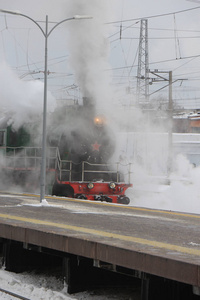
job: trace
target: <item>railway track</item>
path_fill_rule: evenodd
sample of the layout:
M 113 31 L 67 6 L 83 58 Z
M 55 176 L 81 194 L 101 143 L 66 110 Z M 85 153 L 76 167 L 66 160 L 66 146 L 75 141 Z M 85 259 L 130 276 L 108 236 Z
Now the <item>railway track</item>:
M 13 297 L 14 298 L 10 298 L 8 299 L 13 299 L 13 300 L 17 299 L 26 300 L 30 300 L 30 299 L 17 294 L 4 289 L 0 288 L 0 299 L 3 294 L 8 295 Z

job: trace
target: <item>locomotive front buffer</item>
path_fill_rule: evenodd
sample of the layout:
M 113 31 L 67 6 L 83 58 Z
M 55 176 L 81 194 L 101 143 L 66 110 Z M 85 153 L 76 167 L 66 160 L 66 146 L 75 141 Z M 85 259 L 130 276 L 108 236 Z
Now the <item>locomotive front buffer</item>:
M 133 187 L 131 183 L 125 183 L 121 178 L 123 179 L 122 173 L 118 171 L 118 165 L 115 169 L 105 164 L 91 164 L 87 162 L 83 162 L 78 171 L 76 165 L 75 172 L 73 166 L 74 168 L 73 162 L 65 161 L 65 164 L 61 165 L 65 167 L 56 174 L 55 184 L 54 182 L 52 194 L 59 196 L 63 196 L 81 199 L 105 202 L 125 204 L 130 204 L 130 199 L 124 194 L 129 187 Z
M 109 182 L 97 181 L 91 182 L 93 181 L 87 182 L 81 182 L 61 181 L 57 180 L 57 189 L 61 188 L 59 192 L 58 189 L 56 194 L 59 194 L 63 196 L 67 196 L 75 198 L 88 200 L 99 201 L 104 202 L 102 201 L 113 203 L 128 204 L 130 203 L 130 199 L 125 195 L 125 191 L 130 187 L 132 187 L 132 184 L 121 183 Z

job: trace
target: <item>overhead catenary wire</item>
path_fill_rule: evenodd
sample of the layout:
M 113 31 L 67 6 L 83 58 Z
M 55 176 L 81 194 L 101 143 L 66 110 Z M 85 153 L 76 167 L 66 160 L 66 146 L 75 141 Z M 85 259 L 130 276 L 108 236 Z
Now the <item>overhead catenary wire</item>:
M 194 10 L 200 9 L 200 6 L 196 7 L 187 9 L 174 12 L 173 12 L 162 14 L 155 15 L 142 17 L 135 18 L 124 20 L 109 22 L 105 23 L 108 24 L 113 24 L 123 22 L 127 22 L 139 20 L 144 19 L 148 19 L 161 17 L 168 16 L 176 14 L 178 14 Z
M 12 32 L 9 28 L 8 26 L 6 29 L 10 36 L 12 37 L 15 44 L 15 48 L 19 47 L 22 51 L 23 52 L 26 54 L 26 62 L 29 58 L 30 60 L 30 56 L 28 59 L 27 55 L 28 57 L 28 51 L 26 51 L 18 41 L 15 35 L 16 34 Z M 36 69 L 37 69 L 37 67 L 34 61 L 32 64 L 35 65 Z M 26 65 L 29 69 L 29 63 L 27 66 L 27 63 Z M 28 44 L 28 41 L 27 42 Z M 19 67 L 20 69 L 20 66 Z
M 160 63 L 174 61 L 178 61 L 178 59 L 182 59 L 181 54 L 180 45 L 177 27 L 176 24 L 176 19 L 175 17 L 176 13 L 181 13 L 190 11 L 195 9 L 195 10 L 200 8 L 200 6 L 195 8 L 183 10 L 171 13 L 156 15 L 147 17 L 148 19 L 151 18 L 165 16 L 169 15 L 173 15 L 174 17 L 174 31 L 175 35 L 172 39 L 172 37 L 152 37 L 147 39 L 153 40 L 154 39 L 161 40 L 173 39 L 175 40 L 176 54 L 176 58 L 174 59 L 157 62 L 157 63 Z M 122 40 L 129 39 L 129 38 L 122 36 L 122 23 L 125 23 L 123 22 L 127 21 L 131 22 L 142 18 L 137 18 L 139 19 L 135 19 L 123 20 L 120 24 L 120 40 Z M 130 74 L 134 67 L 139 67 L 133 63 L 130 68 L 126 62 L 126 66 L 121 68 L 122 69 L 126 68 L 125 69 L 129 68 L 129 74 Z M 188 37 L 180 37 L 183 39 L 189 38 L 190 39 L 196 39 L 200 37 L 196 36 L 190 37 L 192 36 Z M 131 29 L 129 28 L 133 27 L 133 24 L 132 24 L 124 28 L 124 32 L 127 28 Z M 130 40 L 139 39 L 139 37 L 131 37 Z M 117 39 L 111 41 L 111 43 L 117 42 L 118 38 L 115 38 Z M 113 71 L 120 70 L 120 68 L 113 68 Z M 198 54 L 196 57 L 192 56 L 192 60 L 200 56 Z M 155 64 L 156 62 L 154 62 L 150 64 Z M 113 38 L 116 35 L 112 35 Z M 183 57 L 183 59 L 186 59 L 186 57 Z M 190 32 L 192 31 L 188 31 L 186 32 Z M 136 24 L 136 23 L 134 24 L 135 26 Z M 187 57 L 188 59 L 190 58 L 188 57 Z M 179 68 L 181 67 L 180 65 Z M 179 52 L 179 56 L 178 54 Z
M 172 37 L 151 37 L 147 39 L 150 40 L 176 40 L 174 41 L 178 40 L 173 36 L 174 37 L 170 36 Z M 179 37 L 178 39 L 180 40 L 181 39 L 199 39 L 200 37 L 200 36 L 187 36 L 183 37 Z M 139 37 L 122 37 L 121 40 L 139 40 Z M 113 40 L 112 42 L 118 41 L 120 39 L 115 39 L 117 40 Z
M 7 20 L 7 16 L 5 16 L 4 18 L 5 24 L 5 29 L 4 27 L 1 31 L 2 43 L 3 52 L 5 56 L 5 60 L 7 60 L 6 57 L 7 52 L 6 47 L 4 40 L 3 32 L 7 32 L 11 37 L 13 39 L 15 52 L 16 54 L 16 66 L 9 66 L 13 69 L 16 70 L 18 74 L 20 79 L 22 79 L 26 81 L 33 80 L 43 80 L 43 76 L 38 76 L 38 74 L 44 71 L 44 61 L 38 62 L 32 60 L 30 56 L 29 45 L 30 28 L 20 28 L 20 32 L 22 30 L 26 30 L 27 32 L 27 40 L 26 49 L 24 48 L 19 40 L 16 32 L 19 28 L 15 27 L 13 28 L 8 24 Z M 62 63 L 67 60 L 68 55 L 64 55 L 66 56 L 62 56 L 54 58 L 49 58 L 49 67 L 53 67 L 52 66 L 57 64 Z M 20 53 L 25 53 L 26 64 L 20 65 L 19 62 L 19 54 L 18 50 L 20 49 Z M 55 78 L 56 79 L 72 76 L 71 74 L 61 74 L 61 72 L 56 72 L 58 76 L 50 77 L 49 75 L 49 79 Z
M 64 55 L 64 56 L 55 57 L 53 58 L 49 58 L 49 62 L 52 61 L 60 59 L 62 59 L 61 61 L 53 63 L 49 63 L 49 65 L 53 65 L 58 63 L 58 64 L 62 62 L 67 60 L 68 55 Z M 35 64 L 43 64 L 43 61 L 38 61 L 31 63 L 30 61 L 29 66 L 31 66 Z M 19 65 L 18 68 L 23 68 L 27 66 L 26 64 L 22 64 L 24 65 Z M 63 59 L 64 58 L 66 59 Z
M 192 58 L 196 58 L 200 57 L 200 54 L 196 55 L 195 55 L 183 57 L 176 59 L 177 58 L 172 58 L 170 59 L 157 61 L 151 62 L 148 63 L 150 64 L 157 64 L 171 62 L 175 61 L 188 59 Z M 116 67 L 111 69 L 114 70 L 118 70 L 126 68 L 130 68 L 133 67 L 132 65 L 128 65 L 130 66 Z M 138 67 L 138 65 L 133 65 L 135 66 L 134 67 Z M 108 70 L 110 70 L 109 68 Z
M 173 31 L 174 33 L 174 37 L 169 37 L 164 36 L 160 37 L 150 37 L 149 40 L 166 40 L 173 39 L 175 40 L 176 54 L 175 59 L 173 58 L 168 60 L 164 60 L 150 63 L 152 65 L 158 63 L 164 63 L 172 61 L 177 61 L 183 59 L 189 59 L 190 61 L 186 62 L 180 66 L 176 68 L 180 68 L 186 64 L 189 64 L 189 62 L 195 59 L 199 57 L 199 55 L 195 55 L 186 57 L 181 57 L 180 41 L 178 40 L 183 39 L 199 39 L 200 36 L 184 36 L 180 37 L 177 32 L 200 32 L 197 30 L 178 30 L 177 27 L 175 14 L 173 12 L 174 20 L 174 29 L 162 28 L 152 28 L 152 30 L 158 30 Z M 138 67 L 135 63 L 135 59 L 133 65 L 128 65 L 126 61 L 126 63 L 124 67 L 113 68 L 114 73 L 116 70 L 125 69 L 129 68 L 129 75 L 133 69 Z M 122 29 L 121 22 L 120 27 L 120 38 L 121 41 L 126 39 L 135 40 L 139 40 L 139 37 L 132 37 L 130 38 L 123 35 L 122 37 Z M 123 28 L 123 33 L 128 28 L 136 28 L 132 24 L 128 26 Z M 117 42 L 119 40 L 118 38 L 116 39 L 111 41 L 111 43 Z M 120 75 L 124 77 L 124 73 Z M 113 34 L 112 37 L 114 36 Z
M 112 68 L 115 74 L 119 70 L 126 70 L 121 73 L 120 81 L 125 81 L 126 79 L 129 84 L 130 80 L 134 80 L 133 75 L 137 66 L 136 60 L 137 56 L 138 46 L 137 48 L 132 54 L 134 54 L 133 62 L 130 63 L 131 60 L 129 54 L 130 56 L 131 47 L 133 44 L 133 40 L 139 40 L 139 37 L 134 37 L 130 38 L 130 45 L 127 43 L 129 49 L 125 52 L 123 44 L 123 40 L 128 39 L 125 35 L 128 29 L 138 30 L 138 24 L 141 18 L 133 19 L 125 20 L 122 19 L 118 22 L 120 26 L 118 32 L 113 35 L 109 39 L 116 36 L 118 37 L 115 41 L 121 41 L 121 46 L 119 42 L 117 46 L 118 47 L 120 46 L 124 62 L 124 67 Z M 174 33 L 174 37 L 169 36 L 155 37 L 149 37 L 149 40 L 165 40 L 174 39 L 176 46 L 180 48 L 180 39 L 198 39 L 200 36 L 184 36 L 180 36 L 178 33 L 183 31 L 188 32 L 200 32 L 200 31 L 196 30 L 178 30 L 176 24 L 176 19 L 174 22 L 174 28 L 170 29 L 164 28 L 152 28 L 152 30 L 168 30 Z M 200 57 L 200 55 L 196 55 L 180 57 L 182 56 L 178 54 L 178 48 L 177 53 L 174 58 L 163 60 L 162 59 L 158 60 L 156 59 L 152 62 L 150 62 L 150 66 L 159 64 L 160 65 L 164 63 L 173 62 L 183 61 L 184 63 L 173 70 L 175 70 L 187 64 Z M 22 67 L 26 67 L 30 72 L 33 72 L 33 69 L 42 71 L 44 69 L 39 64 L 39 62 L 32 62 L 29 56 L 27 64 Z M 169 15 L 175 16 L 176 14 L 191 11 L 195 9 L 199 9 L 200 7 L 199 5 L 198 7 L 165 14 L 161 14 L 147 17 L 148 19 L 151 18 L 163 17 Z M 48 61 L 51 62 L 47 65 L 52 66 L 56 65 L 65 61 L 65 58 L 59 62 L 57 57 L 54 59 Z M 55 74 L 49 77 L 53 82 L 52 78 L 59 78 L 59 76 L 69 76 L 57 71 Z M 17 70 L 21 70 L 22 66 L 18 65 Z M 131 22 L 128 27 L 125 22 Z M 29 55 L 30 50 L 25 54 Z M 114 41 L 110 41 L 114 45 L 117 45 L 113 43 Z M 16 48 L 17 46 L 17 42 L 15 42 Z M 33 73 L 33 78 L 36 79 L 34 75 Z M 174 67 L 178 65 L 175 63 Z M 111 24 L 110 22 L 106 24 Z M 41 60 L 41 65 L 43 62 Z

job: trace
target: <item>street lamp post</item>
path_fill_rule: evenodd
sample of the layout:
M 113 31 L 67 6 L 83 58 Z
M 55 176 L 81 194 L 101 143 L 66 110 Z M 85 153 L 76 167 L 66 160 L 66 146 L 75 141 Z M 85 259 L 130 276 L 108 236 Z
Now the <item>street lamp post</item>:
M 45 55 L 44 76 L 44 91 L 43 112 L 43 125 L 42 146 L 42 159 L 41 164 L 40 185 L 40 201 L 41 203 L 45 196 L 46 176 L 46 156 L 47 132 L 46 128 L 47 108 L 47 76 L 48 56 L 48 38 L 49 36 L 56 27 L 65 22 L 71 20 L 89 19 L 93 18 L 90 16 L 86 16 L 76 15 L 70 18 L 67 18 L 57 23 L 52 27 L 50 31 L 48 31 L 48 15 L 46 15 L 45 28 L 45 32 L 38 22 L 33 19 L 30 17 L 17 11 L 12 11 L 1 9 L 0 8 L 0 12 L 8 14 L 11 14 L 21 16 L 26 18 L 30 20 L 36 24 L 41 31 L 44 36 L 45 40 Z

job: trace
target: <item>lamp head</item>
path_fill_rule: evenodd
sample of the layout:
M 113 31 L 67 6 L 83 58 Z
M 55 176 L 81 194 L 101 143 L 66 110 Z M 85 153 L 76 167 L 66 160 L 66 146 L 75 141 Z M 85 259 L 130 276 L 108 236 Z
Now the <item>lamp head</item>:
M 21 14 L 20 11 L 13 11 L 2 9 L 0 9 L 0 12 L 5 13 L 17 15 L 20 15 Z
M 91 19 L 94 17 L 87 15 L 74 15 L 74 19 Z

